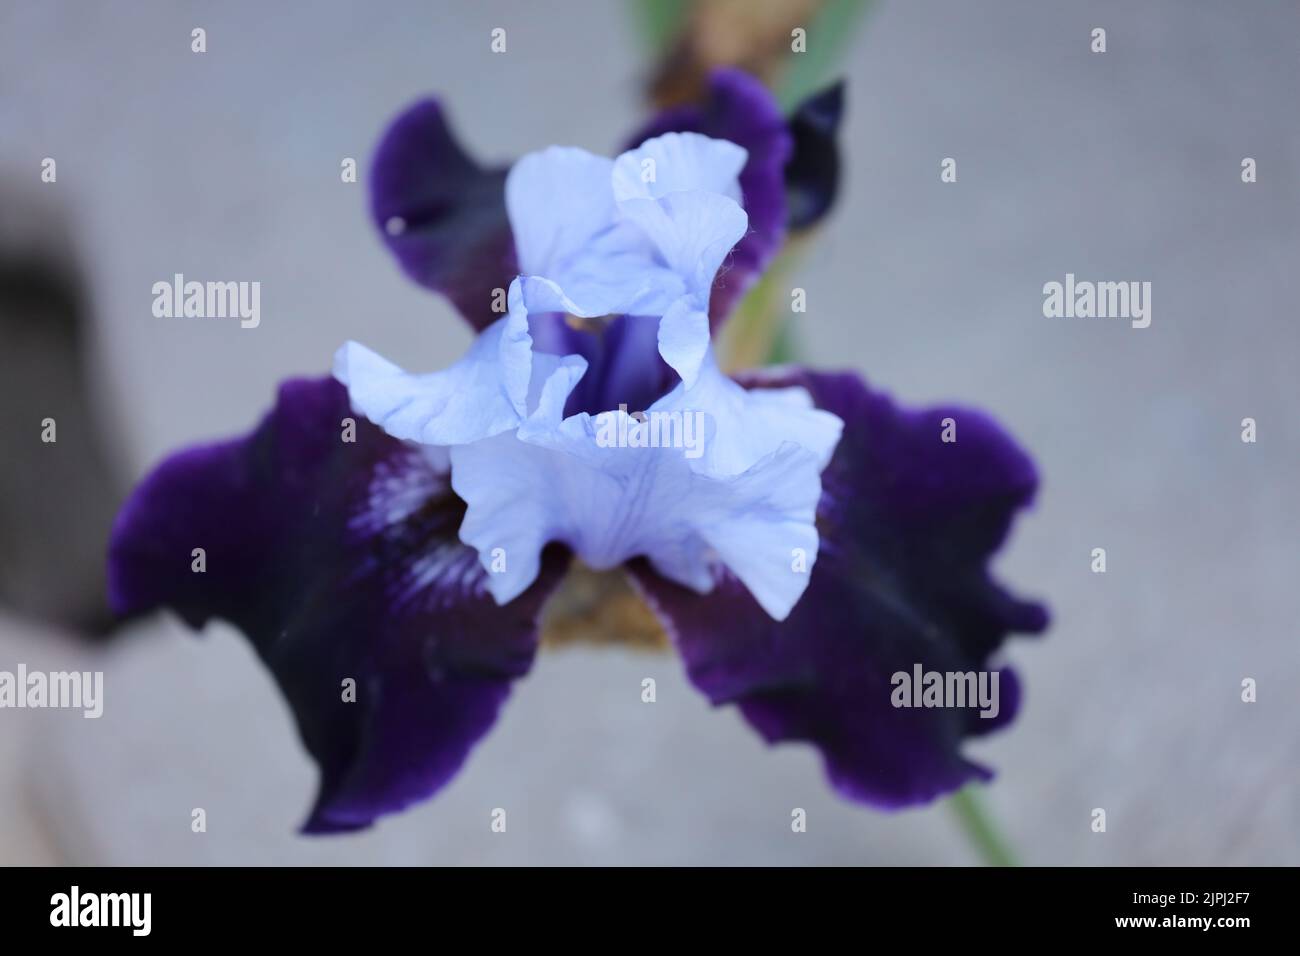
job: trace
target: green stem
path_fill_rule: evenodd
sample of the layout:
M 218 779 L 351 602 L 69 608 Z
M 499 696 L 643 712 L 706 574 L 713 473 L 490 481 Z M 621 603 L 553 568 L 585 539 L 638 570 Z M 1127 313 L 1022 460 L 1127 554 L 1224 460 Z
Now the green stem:
M 983 805 L 977 791 L 977 786 L 972 784 L 956 792 L 948 801 L 964 833 L 985 865 L 992 866 L 1013 867 L 1019 865 L 1014 853 Z

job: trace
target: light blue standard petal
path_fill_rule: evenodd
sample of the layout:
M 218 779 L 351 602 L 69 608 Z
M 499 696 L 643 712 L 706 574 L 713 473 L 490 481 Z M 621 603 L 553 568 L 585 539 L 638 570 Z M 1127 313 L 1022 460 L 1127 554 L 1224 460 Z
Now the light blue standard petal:
M 685 284 L 685 293 L 661 313 L 658 345 L 663 359 L 681 376 L 688 389 L 694 382 L 711 338 L 708 317 L 710 291 L 717 272 L 736 243 L 746 234 L 749 219 L 739 202 L 741 196 L 738 177 L 746 162 L 747 151 L 732 143 L 692 133 L 670 133 L 650 140 L 618 157 L 613 166 L 613 189 L 619 212 L 626 221 L 635 225 L 654 247 L 657 259 Z
M 505 185 L 506 205 L 520 268 L 523 273 L 554 278 L 553 272 L 588 245 L 597 235 L 609 229 L 616 219 L 616 208 L 609 185 L 614 162 L 578 148 L 553 146 L 524 156 L 510 169 Z
M 622 220 L 614 200 L 611 182 L 613 161 L 576 148 L 553 147 L 523 156 L 509 172 L 506 182 L 506 205 L 522 274 L 543 277 L 563 289 L 572 313 L 590 317 L 616 313 L 657 315 L 686 290 L 682 280 L 656 260 L 654 247 L 638 229 Z
M 710 342 L 709 297 L 714 277 L 728 254 L 747 229 L 747 215 L 734 201 L 714 192 L 673 193 L 661 199 L 630 199 L 620 204 L 623 213 L 640 227 L 654 244 L 667 268 L 684 282 L 686 292 L 661 313 L 659 344 L 661 356 L 681 377 L 689 388 L 694 382 Z
M 694 385 L 709 348 L 710 330 L 707 306 L 697 307 L 692 297 L 683 296 L 668 309 L 660 320 L 657 339 L 659 353 L 667 364 L 681 376 L 684 387 L 689 388 Z
M 733 143 L 693 133 L 667 133 L 619 156 L 613 165 L 612 183 L 615 200 L 622 217 L 636 224 L 654 246 L 664 263 L 687 283 L 688 290 L 707 309 L 709 288 L 724 258 L 747 230 L 748 218 L 740 204 L 739 174 L 746 162 L 748 152 Z
M 544 390 L 563 395 L 550 401 L 562 403 L 587 368 L 582 357 L 534 354 L 528 328 L 529 295 L 552 307 L 562 302 L 562 295 L 549 284 L 516 279 L 510 287 L 507 314 L 482 332 L 463 358 L 445 370 L 426 374 L 411 374 L 356 342 L 345 343 L 335 355 L 334 377 L 346 386 L 353 408 L 393 437 L 434 446 L 449 446 L 473 442 L 517 428 L 541 400 Z
M 749 155 L 745 149 L 727 140 L 715 139 L 694 132 L 671 132 L 645 141 L 637 148 L 622 153 L 613 163 L 613 188 L 615 202 L 639 198 L 660 199 L 672 193 L 700 191 L 721 194 L 739 203 L 741 196 L 739 177 Z
M 654 245 L 665 265 L 685 282 L 688 293 L 707 308 L 711 282 L 731 250 L 748 229 L 748 219 L 743 209 L 733 200 L 714 192 L 672 193 L 660 199 L 629 199 L 619 205 L 623 215 L 638 226 Z
M 748 230 L 748 218 L 740 204 L 739 174 L 748 158 L 744 149 L 732 143 L 692 133 L 670 133 L 650 140 L 611 161 L 574 148 L 553 147 L 524 157 L 511 169 L 506 182 L 506 203 L 522 273 L 547 280 L 562 291 L 566 311 L 586 317 L 620 314 L 663 318 L 659 349 L 666 362 L 691 385 L 709 341 L 708 306 L 713 279 L 732 249 Z

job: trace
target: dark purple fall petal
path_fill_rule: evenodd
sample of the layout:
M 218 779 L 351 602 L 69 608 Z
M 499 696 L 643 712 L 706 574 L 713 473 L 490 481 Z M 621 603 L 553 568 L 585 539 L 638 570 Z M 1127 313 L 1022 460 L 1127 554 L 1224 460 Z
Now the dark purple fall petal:
M 440 103 L 433 99 L 417 102 L 390 124 L 373 159 L 371 210 L 375 225 L 409 277 L 421 285 L 446 295 L 478 331 L 501 317 L 493 308 L 494 289 L 507 289 L 518 270 L 504 199 L 505 169 L 483 169 L 464 152 L 446 123 Z
M 842 441 L 823 476 L 824 491 L 818 514 L 821 545 L 808 590 L 785 623 L 771 621 L 738 582 L 727 576 L 712 594 L 701 596 L 659 578 L 641 561 L 631 567 L 635 578 L 673 635 L 691 680 L 715 705 L 734 703 L 767 741 L 806 740 L 820 747 L 833 786 L 852 799 L 887 807 L 920 803 L 991 773 L 961 756 L 962 738 L 1007 724 L 1018 710 L 1019 686 L 1011 670 L 1000 670 L 1001 714 L 981 719 L 977 709 L 904 709 L 891 706 L 891 675 L 920 663 L 927 672 L 984 670 L 1009 632 L 1037 633 L 1047 626 L 1045 608 L 1014 598 L 992 580 L 986 563 L 1004 541 L 1016 512 L 1032 500 L 1038 481 L 1033 463 L 989 417 L 960 407 L 908 412 L 868 389 L 856 375 L 786 371 L 762 385 L 803 385 L 819 406 L 840 416 L 845 424 Z M 956 420 L 957 442 L 941 443 L 942 419 Z
M 647 139 L 672 131 L 695 132 L 736 143 L 749 151 L 749 158 L 739 177 L 744 206 L 749 219 L 749 233 L 738 243 L 715 279 L 710 306 L 711 324 L 715 330 L 780 249 L 786 234 L 786 201 L 784 171 L 791 154 L 791 134 L 775 100 L 759 80 L 737 68 L 721 68 L 711 74 L 709 99 L 701 105 L 676 107 L 662 112 L 628 141 L 631 149 Z
M 391 438 L 363 419 L 356 420 L 355 443 L 343 441 L 343 419 L 351 417 L 346 390 L 333 379 L 290 381 L 281 386 L 276 407 L 248 437 L 187 450 L 167 459 L 141 483 L 119 514 L 109 546 L 109 599 L 119 614 L 136 614 L 169 606 L 196 630 L 212 617 L 228 620 L 244 632 L 279 684 L 321 774 L 319 795 L 303 831 L 321 833 L 366 827 L 377 817 L 427 797 L 453 777 L 475 742 L 490 728 L 513 680 L 528 671 L 536 647 L 536 613 L 561 573 L 561 555 L 549 553 L 538 582 L 518 600 L 499 608 L 483 587 L 485 574 L 472 551 L 456 539 L 465 505 L 450 491 L 446 475 L 421 450 Z M 206 571 L 192 571 L 194 548 L 205 549 Z M 343 681 L 355 680 L 355 702 L 344 702 Z
M 790 120 L 790 128 L 793 140 L 793 152 L 784 172 L 788 207 L 787 224 L 791 230 L 803 230 L 815 224 L 830 210 L 838 191 L 840 172 L 840 159 L 837 137 L 844 106 L 844 85 L 841 81 L 807 99 L 796 108 Z

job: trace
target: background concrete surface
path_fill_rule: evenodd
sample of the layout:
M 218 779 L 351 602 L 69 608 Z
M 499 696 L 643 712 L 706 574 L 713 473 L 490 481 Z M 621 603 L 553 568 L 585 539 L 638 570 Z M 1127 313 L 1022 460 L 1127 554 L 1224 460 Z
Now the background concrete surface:
M 1300 864 L 1300 587 L 1300 484 L 1297 299 L 1300 288 L 1300 9 L 1293 3 L 940 1 L 879 3 L 847 55 L 846 184 L 839 207 L 795 280 L 809 295 L 797 328 L 811 364 L 854 367 L 907 403 L 955 399 L 993 411 L 1036 457 L 1044 478 L 1039 505 L 1020 521 L 996 567 L 1011 587 L 1050 602 L 1056 623 L 1043 640 L 1013 640 L 1006 657 L 1022 670 L 1028 702 L 1014 727 L 969 749 L 999 771 L 986 799 L 1025 862 L 1044 864 Z M 389 118 L 419 94 L 442 93 L 462 138 L 482 157 L 502 161 L 556 142 L 610 153 L 638 119 L 646 62 L 623 5 L 614 3 L 141 4 L 11 3 L 0 6 L 0 177 L 45 191 L 71 221 L 96 316 L 92 372 L 115 466 L 133 480 L 175 446 L 247 430 L 286 375 L 323 373 L 340 342 L 354 337 L 410 369 L 437 369 L 459 357 L 471 336 L 447 304 L 403 279 L 366 220 L 364 178 L 372 148 Z M 810 747 L 767 748 L 731 710 L 712 711 L 670 657 L 592 648 L 543 655 L 459 777 L 438 797 L 359 836 L 307 840 L 293 834 L 313 795 L 314 773 L 269 678 L 237 633 L 214 625 L 201 641 L 161 616 L 97 651 L 10 616 L 0 619 L 0 668 L 71 661 L 107 671 L 103 719 L 56 712 L 0 712 L 0 863 L 972 863 L 975 858 L 943 806 L 886 815 L 835 798 Z M 154 319 L 150 286 L 174 274 L 262 281 L 262 326 Z M 1041 286 L 1070 272 L 1082 279 L 1151 281 L 1153 324 L 1140 331 L 1119 320 L 1045 319 Z M 342 157 L 360 161 L 363 184 L 339 182 Z M 57 186 L 37 181 L 43 156 L 58 158 Z M 487 35 L 505 26 L 510 52 L 491 55 Z M 1091 548 L 1108 549 L 1108 574 L 1089 572 Z M 640 679 L 658 679 L 658 704 L 640 703 Z M 492 807 L 510 812 L 506 835 L 488 831 Z M 1092 27 L 1108 29 L 1108 52 L 1088 52 Z M 208 30 L 208 53 L 190 53 L 191 27 Z M 190 833 L 190 808 L 207 809 L 208 833 Z M 808 809 L 808 833 L 790 833 L 793 806 Z M 958 160 L 958 182 L 939 183 L 942 158 Z M 1258 419 L 1258 443 L 1239 441 L 1244 416 Z M 1242 678 L 1258 680 L 1258 703 L 1240 702 Z M 1258 160 L 1259 182 L 1240 182 L 1244 156 Z M 1090 832 L 1093 807 L 1107 809 L 1107 833 Z

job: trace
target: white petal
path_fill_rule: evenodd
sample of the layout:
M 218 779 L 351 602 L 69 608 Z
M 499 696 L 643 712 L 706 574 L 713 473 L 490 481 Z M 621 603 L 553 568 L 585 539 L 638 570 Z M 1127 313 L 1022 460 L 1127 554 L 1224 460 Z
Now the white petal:
M 720 194 L 738 202 L 741 196 L 738 178 L 748 158 L 747 150 L 729 141 L 716 139 L 692 132 L 671 132 L 646 141 L 639 146 L 620 155 L 613 163 L 613 189 L 616 202 L 639 198 L 659 199 L 674 192 L 701 191 Z
M 828 464 L 841 436 L 843 422 L 838 416 L 815 407 L 809 393 L 801 387 L 747 390 L 720 371 L 710 350 L 700 369 L 696 382 L 689 386 L 684 382 L 653 405 L 651 410 L 691 412 L 699 409 L 706 413 L 710 421 L 701 455 L 692 463 L 696 470 L 716 476 L 730 476 L 744 472 L 785 443 L 794 442 L 814 456 L 819 473 Z
M 658 315 L 684 290 L 684 281 L 656 261 L 655 248 L 641 231 L 623 220 L 612 197 L 612 161 L 575 148 L 554 147 L 522 157 L 511 170 L 506 180 L 506 204 L 522 274 L 545 278 L 564 291 L 564 310 L 585 317 L 619 313 Z
M 505 200 L 521 272 L 554 278 L 553 271 L 588 245 L 595 236 L 611 227 L 616 217 L 616 209 L 609 185 L 613 161 L 577 148 L 557 146 L 523 156 L 508 172 L 505 188 Z
M 697 191 L 671 193 L 661 198 L 631 198 L 618 204 L 622 215 L 640 229 L 653 245 L 667 267 L 684 281 L 688 292 L 696 296 L 700 307 L 707 308 L 709 291 L 716 273 L 733 247 L 747 233 L 748 216 L 736 201 L 718 193 Z
M 570 417 L 555 428 L 529 428 L 451 450 L 452 485 L 468 505 L 460 539 L 477 549 L 485 568 L 493 569 L 493 555 L 504 549 L 505 569 L 489 575 L 488 587 L 501 603 L 523 592 L 536 576 L 542 549 L 548 541 L 563 541 L 594 569 L 612 568 L 635 556 L 646 556 L 662 574 L 698 591 L 711 588 L 718 563 L 727 565 L 773 617 L 784 618 L 803 591 L 818 546 L 813 514 L 822 489 L 815 455 L 788 442 L 741 474 L 717 478 L 697 471 L 680 448 L 601 447 L 600 430 L 645 427 L 619 411 L 600 421 L 586 414 Z M 796 553 L 805 556 L 797 571 Z
M 710 337 L 710 327 L 707 311 L 697 307 L 691 297 L 682 297 L 667 310 L 660 320 L 657 339 L 658 349 L 665 362 L 681 376 L 684 388 L 689 388 L 694 385 L 702 364 L 709 349 Z
M 334 376 L 347 387 L 354 408 L 394 437 L 440 447 L 473 442 L 517 428 L 545 397 L 549 408 L 563 403 L 586 369 L 586 361 L 577 356 L 560 357 L 533 353 L 528 327 L 528 296 L 548 301 L 559 293 L 547 284 L 514 281 L 509 292 L 509 313 L 482 332 L 463 358 L 446 370 L 425 374 L 411 374 L 356 342 L 345 343 L 335 355 Z

